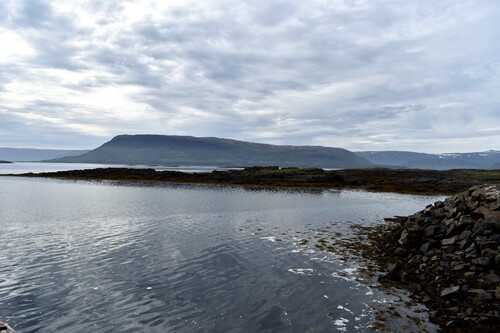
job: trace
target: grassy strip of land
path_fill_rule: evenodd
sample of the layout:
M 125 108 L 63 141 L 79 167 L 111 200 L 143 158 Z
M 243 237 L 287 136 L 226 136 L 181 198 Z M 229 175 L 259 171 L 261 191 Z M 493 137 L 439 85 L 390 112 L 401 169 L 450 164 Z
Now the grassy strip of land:
M 214 171 L 209 173 L 189 173 L 173 171 L 157 171 L 153 169 L 118 168 L 102 168 L 86 170 L 77 170 L 41 173 L 30 173 L 19 175 L 25 177 L 38 177 L 101 180 L 142 181 L 151 181 L 183 183 L 241 185 L 277 187 L 356 189 L 383 192 L 393 192 L 415 194 L 453 194 L 464 190 L 472 186 L 487 183 L 500 184 L 500 170 L 463 170 L 459 169 L 442 171 L 432 170 L 404 169 L 384 169 L 380 168 L 368 169 L 348 169 L 327 171 L 320 169 L 286 168 L 269 167 L 252 167 L 241 170 Z

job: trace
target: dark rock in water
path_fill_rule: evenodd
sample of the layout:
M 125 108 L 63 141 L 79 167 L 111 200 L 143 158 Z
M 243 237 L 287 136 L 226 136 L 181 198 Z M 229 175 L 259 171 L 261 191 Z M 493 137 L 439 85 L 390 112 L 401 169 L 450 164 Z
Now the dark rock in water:
M 436 201 L 434 204 L 434 208 L 440 208 L 444 207 L 444 203 L 441 201 Z
M 5 323 L 0 321 L 0 332 L 11 333 L 15 333 L 16 331 L 9 326 L 9 325 Z
M 422 211 L 402 219 L 399 223 L 386 226 L 385 233 L 374 239 L 382 250 L 381 260 L 392 263 L 386 266 L 388 277 L 403 283 L 426 303 L 432 313 L 431 320 L 439 324 L 444 331 L 452 331 L 463 332 L 473 330 L 479 332 L 499 332 L 500 318 L 500 185 L 484 185 L 473 187 L 466 191 L 428 206 Z

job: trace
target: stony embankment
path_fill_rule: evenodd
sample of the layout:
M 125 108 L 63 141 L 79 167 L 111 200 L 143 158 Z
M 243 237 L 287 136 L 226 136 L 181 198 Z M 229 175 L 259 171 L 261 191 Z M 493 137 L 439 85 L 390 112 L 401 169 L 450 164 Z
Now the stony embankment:
M 406 218 L 401 218 L 381 233 L 375 233 L 371 236 L 381 250 L 380 259 L 386 267 L 388 274 L 382 279 L 402 282 L 429 307 L 431 320 L 439 324 L 445 331 L 458 332 L 468 332 L 472 330 L 483 332 L 500 332 L 500 185 L 489 186 L 475 186 L 464 192 L 428 206 L 423 210 Z

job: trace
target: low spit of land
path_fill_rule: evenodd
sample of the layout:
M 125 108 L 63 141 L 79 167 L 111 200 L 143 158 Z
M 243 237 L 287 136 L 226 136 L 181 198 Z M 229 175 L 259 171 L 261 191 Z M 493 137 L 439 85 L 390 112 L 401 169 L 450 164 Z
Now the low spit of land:
M 250 167 L 242 170 L 236 170 L 214 171 L 206 173 L 191 173 L 172 171 L 157 171 L 153 169 L 119 168 L 105 168 L 39 173 L 29 173 L 15 176 L 100 180 L 141 181 L 152 181 L 182 183 L 243 185 L 254 186 L 279 187 L 315 188 L 354 189 L 362 189 L 371 191 L 409 193 L 416 194 L 451 194 L 466 190 L 469 187 L 486 183 L 500 184 L 500 170 L 479 170 L 459 169 L 442 171 L 432 170 L 402 169 L 352 169 L 334 170 L 291 168 L 265 167 Z

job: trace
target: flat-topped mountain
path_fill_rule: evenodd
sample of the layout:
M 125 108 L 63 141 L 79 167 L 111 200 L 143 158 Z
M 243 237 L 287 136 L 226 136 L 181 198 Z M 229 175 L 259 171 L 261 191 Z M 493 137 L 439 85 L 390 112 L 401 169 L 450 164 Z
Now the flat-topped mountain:
M 431 154 L 401 151 L 370 151 L 356 152 L 356 154 L 369 160 L 372 164 L 396 167 L 442 170 L 451 169 L 496 169 L 500 168 L 500 151 L 491 150 L 483 152 L 461 153 Z
M 50 162 L 91 163 L 124 164 L 195 165 L 232 166 L 259 166 L 268 165 L 304 167 L 339 168 L 371 167 L 371 162 L 345 149 L 319 146 L 286 146 L 255 143 L 211 137 L 204 138 L 188 136 L 149 135 L 119 135 L 96 149 L 81 155 L 55 159 Z

